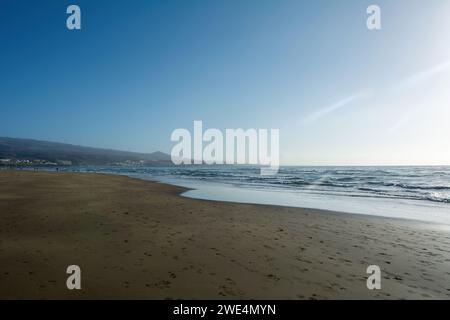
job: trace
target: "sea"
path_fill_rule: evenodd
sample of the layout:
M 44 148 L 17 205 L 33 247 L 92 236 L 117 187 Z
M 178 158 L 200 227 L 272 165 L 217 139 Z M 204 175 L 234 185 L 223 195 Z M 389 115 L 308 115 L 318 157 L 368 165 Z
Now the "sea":
M 288 166 L 280 167 L 278 174 L 270 176 L 260 175 L 260 168 L 255 166 L 207 165 L 189 165 L 191 166 L 119 167 L 80 166 L 59 168 L 60 171 L 83 172 L 92 172 L 121 175 L 141 179 L 161 182 L 188 188 L 182 195 L 186 197 L 201 199 L 319 209 L 339 212 L 415 220 L 450 225 L 450 166 L 416 166 L 332 167 Z

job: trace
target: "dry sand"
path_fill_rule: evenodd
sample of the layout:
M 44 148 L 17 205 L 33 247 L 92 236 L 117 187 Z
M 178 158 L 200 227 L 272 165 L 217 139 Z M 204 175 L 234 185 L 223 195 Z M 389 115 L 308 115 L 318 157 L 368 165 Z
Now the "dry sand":
M 433 224 L 294 208 L 217 202 L 190 199 L 179 196 L 183 189 L 172 186 L 116 176 L 93 174 L 43 173 L 12 171 L 0 171 L 0 299 L 24 298 L 41 299 L 55 298 L 70 299 L 84 298 L 205 299 L 397 299 L 450 298 L 450 232 Z M 69 291 L 66 287 L 66 267 L 73 264 L 80 265 L 82 272 L 82 290 Z M 373 264 L 380 265 L 382 272 L 382 290 L 371 291 L 366 288 L 366 267 Z

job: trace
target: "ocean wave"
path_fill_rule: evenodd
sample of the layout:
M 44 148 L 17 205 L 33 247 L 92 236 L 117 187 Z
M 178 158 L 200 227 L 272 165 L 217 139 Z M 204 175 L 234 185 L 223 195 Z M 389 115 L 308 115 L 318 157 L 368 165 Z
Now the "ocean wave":
M 166 167 L 78 167 L 68 168 L 64 170 L 91 172 L 105 172 L 150 177 L 160 176 L 192 181 L 218 182 L 233 185 L 239 187 L 279 189 L 283 191 L 290 190 L 297 192 L 312 192 L 322 194 L 333 194 L 344 197 L 378 197 L 427 201 L 443 203 L 450 203 L 450 167 L 391 167 L 387 168 L 365 167 L 281 167 L 277 175 L 269 176 L 260 176 L 260 167 L 242 166 L 170 166 Z

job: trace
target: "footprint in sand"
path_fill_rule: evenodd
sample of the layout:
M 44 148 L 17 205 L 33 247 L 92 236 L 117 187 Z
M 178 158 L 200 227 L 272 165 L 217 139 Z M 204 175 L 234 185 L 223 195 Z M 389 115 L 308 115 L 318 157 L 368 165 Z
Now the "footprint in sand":
M 267 274 L 266 277 L 272 280 L 279 281 L 280 279 L 280 278 L 273 274 Z
M 154 284 L 154 286 L 160 289 L 166 289 L 170 288 L 171 284 L 171 282 L 167 280 L 162 280 Z

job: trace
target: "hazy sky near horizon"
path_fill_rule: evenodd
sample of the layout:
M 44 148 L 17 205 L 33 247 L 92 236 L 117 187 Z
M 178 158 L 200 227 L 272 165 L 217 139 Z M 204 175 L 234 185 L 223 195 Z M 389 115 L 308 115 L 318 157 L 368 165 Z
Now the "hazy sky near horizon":
M 170 140 L 171 131 L 178 128 L 193 129 L 193 120 L 202 120 L 206 128 L 279 128 L 282 164 L 327 165 L 450 164 L 450 0 L 373 0 L 317 0 L 313 1 L 287 0 L 198 1 L 166 0 L 107 1 L 101 0 L 48 1 L 1 0 L 0 7 L 0 136 L 31 138 L 92 146 L 144 152 L 159 150 L 169 152 L 173 144 Z M 82 31 L 69 31 L 66 27 L 66 7 L 71 4 L 80 5 L 82 14 Z M 366 9 L 371 3 L 381 6 L 382 30 L 370 32 L 366 26 Z

